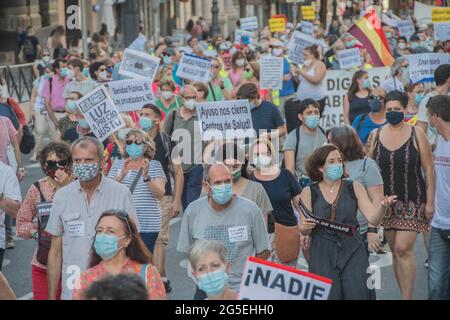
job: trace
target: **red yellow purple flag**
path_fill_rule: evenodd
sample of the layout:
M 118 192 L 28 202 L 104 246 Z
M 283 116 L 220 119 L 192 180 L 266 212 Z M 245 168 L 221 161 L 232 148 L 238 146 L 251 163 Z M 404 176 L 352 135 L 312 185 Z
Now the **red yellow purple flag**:
M 365 14 L 365 16 L 359 20 L 350 28 L 348 32 L 362 43 L 363 46 L 371 56 L 373 62 L 375 67 L 391 66 L 394 61 L 394 58 L 389 47 L 385 34 L 382 28 L 380 17 L 374 9 Z

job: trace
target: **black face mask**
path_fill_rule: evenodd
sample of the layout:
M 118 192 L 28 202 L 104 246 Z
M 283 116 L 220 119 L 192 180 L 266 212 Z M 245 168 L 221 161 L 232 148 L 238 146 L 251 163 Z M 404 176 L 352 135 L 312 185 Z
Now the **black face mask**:
M 382 106 L 382 105 L 380 97 L 370 97 L 369 101 L 369 105 L 370 111 L 376 113 L 380 111 Z

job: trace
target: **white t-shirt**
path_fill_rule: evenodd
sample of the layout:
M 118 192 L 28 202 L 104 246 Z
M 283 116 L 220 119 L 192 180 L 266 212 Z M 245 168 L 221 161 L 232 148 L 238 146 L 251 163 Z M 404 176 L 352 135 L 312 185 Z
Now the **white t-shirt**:
M 19 183 L 15 173 L 13 169 L 9 166 L 0 161 L 0 194 L 3 193 L 3 196 L 16 201 L 20 202 L 22 201 Z M 5 249 L 5 224 L 4 226 L 5 214 L 6 214 L 4 210 L 0 209 L 0 249 Z
M 431 225 L 435 228 L 444 229 L 450 229 L 450 197 L 449 199 L 450 191 L 450 141 L 446 141 L 440 134 L 437 138 L 436 148 L 434 152 L 435 158 L 436 189 L 435 194 L 435 211 Z
M 429 119 L 428 119 L 426 106 L 428 103 L 429 99 L 435 96 L 437 94 L 433 91 L 425 95 L 425 96 L 419 105 L 418 109 L 417 120 L 418 121 L 426 122 L 428 124 Z M 436 143 L 436 135 L 428 126 L 427 134 L 428 140 L 431 145 L 435 145 Z
M 396 78 L 392 77 L 391 77 L 381 83 L 381 87 L 386 93 L 386 94 L 392 91 L 397 90 L 401 92 L 405 92 L 403 82 Z

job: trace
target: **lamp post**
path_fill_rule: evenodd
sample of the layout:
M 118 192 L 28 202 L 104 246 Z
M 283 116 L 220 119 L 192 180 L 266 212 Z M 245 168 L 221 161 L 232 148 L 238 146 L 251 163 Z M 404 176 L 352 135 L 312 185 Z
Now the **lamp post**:
M 333 0 L 333 5 L 332 3 L 333 9 L 333 19 L 337 19 L 337 0 Z
M 123 4 L 122 23 L 122 29 L 124 37 L 124 44 L 127 48 L 134 40 L 137 36 L 139 32 L 139 2 L 134 0 L 128 0 Z
M 218 0 L 213 0 L 212 5 L 211 11 L 212 15 L 211 35 L 212 36 L 219 34 L 220 34 L 220 27 L 218 21 L 219 8 L 218 5 Z

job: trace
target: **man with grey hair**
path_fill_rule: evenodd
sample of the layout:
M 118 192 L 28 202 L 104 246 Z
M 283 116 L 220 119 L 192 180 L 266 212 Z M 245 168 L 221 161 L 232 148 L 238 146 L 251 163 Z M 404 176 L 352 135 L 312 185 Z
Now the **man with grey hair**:
M 177 247 L 178 251 L 188 253 L 191 246 L 196 240 L 216 240 L 224 244 L 228 252 L 228 260 L 231 265 L 229 284 L 232 290 L 238 291 L 245 263 L 249 256 L 255 256 L 262 259 L 269 259 L 271 247 L 262 212 L 254 202 L 232 194 L 232 179 L 230 171 L 225 164 L 214 164 L 206 166 L 203 185 L 209 195 L 203 197 L 191 203 L 184 214 Z M 197 288 L 194 299 L 198 300 L 206 298 L 206 294 Z
M 203 168 L 202 164 L 202 154 L 204 147 L 201 136 L 200 128 L 198 124 L 198 117 L 196 109 L 197 90 L 194 86 L 186 85 L 181 94 L 183 104 L 182 106 L 166 116 L 164 132 L 170 136 L 173 141 L 178 141 L 177 150 L 181 150 L 182 167 L 184 176 L 184 183 L 182 195 L 182 202 L 183 210 L 186 210 L 187 206 L 193 201 L 199 198 L 201 193 Z
M 103 157 L 103 144 L 96 139 L 91 137 L 82 137 L 74 142 L 72 146 L 73 165 L 73 171 L 78 179 L 70 184 L 58 190 L 54 196 L 50 215 L 46 231 L 52 235 L 52 241 L 47 264 L 47 271 L 49 294 L 49 299 L 56 299 L 57 291 L 60 278 L 62 278 L 62 299 L 71 299 L 73 290 L 81 272 L 87 269 L 92 247 L 96 234 L 95 227 L 101 214 L 109 209 L 121 209 L 127 212 L 137 224 L 137 221 L 130 191 L 127 187 L 113 180 L 102 175 Z

